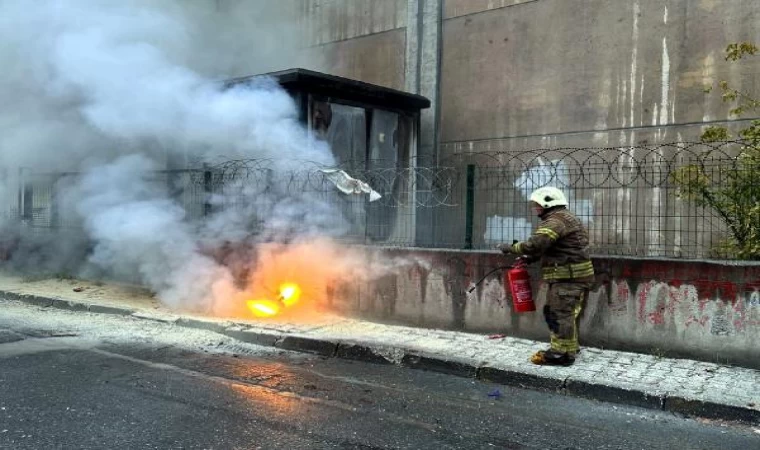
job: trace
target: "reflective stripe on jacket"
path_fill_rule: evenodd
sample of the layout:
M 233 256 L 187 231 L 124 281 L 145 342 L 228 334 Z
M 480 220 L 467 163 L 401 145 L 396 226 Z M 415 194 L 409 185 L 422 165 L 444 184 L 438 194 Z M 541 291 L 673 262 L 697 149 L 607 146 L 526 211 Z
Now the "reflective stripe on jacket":
M 588 250 L 589 242 L 588 232 L 579 219 L 564 206 L 547 210 L 541 217 L 541 221 L 532 236 L 526 241 L 515 244 L 512 248 L 512 253 L 527 255 L 531 259 L 541 259 L 542 277 L 546 281 L 569 280 L 586 280 L 593 277 L 594 271 Z

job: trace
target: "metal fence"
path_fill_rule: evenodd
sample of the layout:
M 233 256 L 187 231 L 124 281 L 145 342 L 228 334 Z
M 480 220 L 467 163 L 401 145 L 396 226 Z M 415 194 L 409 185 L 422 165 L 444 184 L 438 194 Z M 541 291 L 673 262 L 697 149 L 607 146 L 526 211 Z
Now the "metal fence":
M 753 257 L 736 249 L 736 239 L 751 238 L 760 220 L 752 220 L 752 210 L 760 204 L 760 188 L 747 187 L 759 176 L 746 161 L 746 143 L 734 141 L 715 143 L 684 143 L 650 146 L 594 148 L 538 149 L 516 152 L 488 152 L 455 154 L 441 159 L 436 167 L 404 167 L 368 160 L 360 170 L 349 161 L 342 165 L 352 177 L 364 181 L 383 197 L 371 203 L 366 195 L 344 195 L 319 168 L 306 162 L 297 169 L 280 170 L 276 161 L 230 161 L 196 170 L 162 171 L 145 176 L 185 207 L 189 218 L 201 220 L 235 208 L 255 210 L 260 220 L 251 224 L 251 233 L 259 233 L 272 209 L 285 198 L 306 199 L 308 206 L 325 208 L 342 217 L 347 225 L 340 238 L 351 243 L 390 246 L 472 249 L 489 249 L 499 243 L 527 239 L 538 220 L 531 214 L 527 198 L 532 189 L 549 185 L 562 189 L 569 198 L 570 207 L 589 227 L 593 254 L 655 257 L 740 259 Z M 30 228 L 79 227 L 82 220 L 60 192 L 77 181 L 79 174 L 38 174 L 27 172 L 20 181 L 18 215 Z M 300 221 L 289 224 L 297 233 Z
M 447 221 L 445 217 L 453 211 L 441 211 L 437 241 L 442 244 L 461 242 L 465 247 L 488 248 L 498 243 L 527 239 L 536 223 L 527 200 L 529 193 L 541 186 L 554 186 L 563 190 L 569 198 L 570 207 L 589 228 L 593 254 L 650 257 L 741 259 L 749 257 L 734 245 L 737 238 L 751 238 L 760 220 L 753 208 L 760 204 L 760 188 L 750 188 L 760 178 L 749 161 L 756 150 L 748 151 L 747 142 L 731 141 L 714 143 L 685 143 L 630 147 L 539 149 L 516 153 L 490 152 L 458 154 L 444 160 L 444 164 L 462 168 L 458 172 L 466 174 L 463 188 L 458 186 L 461 207 L 458 212 L 466 220 L 458 222 Z

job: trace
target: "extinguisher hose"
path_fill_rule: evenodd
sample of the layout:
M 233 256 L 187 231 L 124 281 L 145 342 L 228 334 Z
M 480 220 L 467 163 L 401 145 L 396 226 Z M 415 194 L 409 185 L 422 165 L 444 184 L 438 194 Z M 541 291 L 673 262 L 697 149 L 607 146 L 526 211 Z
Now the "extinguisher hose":
M 490 271 L 486 274 L 479 280 L 466 292 L 471 293 L 476 289 L 476 287 L 479 285 L 487 278 L 492 274 L 497 271 L 510 268 L 513 266 L 511 265 L 507 265 L 509 266 L 501 266 L 494 269 Z

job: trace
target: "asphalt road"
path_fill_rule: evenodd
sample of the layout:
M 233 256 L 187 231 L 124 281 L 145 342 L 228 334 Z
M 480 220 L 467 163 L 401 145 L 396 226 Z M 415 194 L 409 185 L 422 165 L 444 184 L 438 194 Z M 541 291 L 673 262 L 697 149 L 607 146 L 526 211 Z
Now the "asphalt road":
M 373 449 L 400 448 L 419 449 L 612 449 L 760 449 L 760 434 L 748 426 L 693 420 L 653 411 L 500 386 L 449 376 L 395 367 L 322 358 L 242 344 L 216 334 L 137 319 L 41 309 L 13 302 L 0 301 L 0 449 Z M 500 398 L 487 396 L 499 388 Z

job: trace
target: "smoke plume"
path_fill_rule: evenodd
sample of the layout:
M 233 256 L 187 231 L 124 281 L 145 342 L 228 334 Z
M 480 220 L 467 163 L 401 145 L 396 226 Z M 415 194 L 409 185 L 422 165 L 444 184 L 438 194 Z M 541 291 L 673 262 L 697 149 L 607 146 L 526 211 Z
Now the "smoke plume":
M 37 236 L 26 234 L 12 221 L 0 219 L 0 230 L 12 242 L 17 267 L 40 265 L 50 270 L 78 268 L 80 274 L 111 277 L 148 284 L 170 307 L 217 312 L 230 309 L 225 301 L 244 294 L 246 289 L 263 285 L 281 255 L 298 255 L 315 260 L 327 254 L 338 262 L 324 278 L 352 272 L 343 264 L 358 265 L 357 257 L 347 258 L 323 239 L 341 234 L 347 226 L 329 204 L 306 194 L 294 196 L 277 180 L 277 173 L 299 167 L 305 160 L 324 167 L 334 164 L 330 149 L 322 142 L 311 140 L 300 122 L 293 99 L 274 82 L 265 78 L 245 87 L 221 89 L 220 79 L 312 64 L 301 49 L 292 1 L 197 0 L 54 0 L 33 3 L 22 0 L 0 0 L 0 59 L 5 63 L 0 75 L 0 99 L 5 106 L 0 112 L 0 167 L 6 170 L 0 181 L 0 197 L 7 217 L 17 202 L 15 186 L 28 174 L 74 172 L 79 174 L 57 180 L 59 213 L 74 230 L 85 230 L 85 237 L 67 239 L 59 228 Z M 240 208 L 224 210 L 201 222 L 178 202 L 157 171 L 231 159 L 273 159 L 276 179 L 266 192 L 248 192 L 242 184 L 233 195 L 244 199 Z M 212 206 L 224 203 L 234 187 L 208 200 Z M 316 238 L 322 239 L 314 248 L 302 245 Z M 266 247 L 260 242 L 281 242 Z M 240 286 L 240 278 L 251 284 Z

